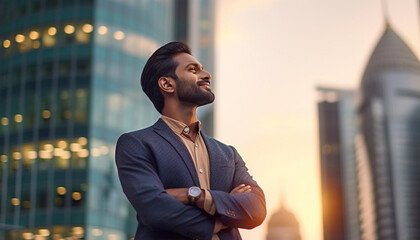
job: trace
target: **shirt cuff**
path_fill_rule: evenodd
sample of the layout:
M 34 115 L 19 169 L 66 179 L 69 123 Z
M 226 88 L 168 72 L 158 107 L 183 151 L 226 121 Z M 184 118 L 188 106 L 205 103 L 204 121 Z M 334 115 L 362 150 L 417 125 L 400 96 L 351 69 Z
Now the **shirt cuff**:
M 204 203 L 204 211 L 207 213 L 211 215 L 214 215 L 216 211 L 216 208 L 211 194 L 208 190 L 204 189 L 205 196 Z

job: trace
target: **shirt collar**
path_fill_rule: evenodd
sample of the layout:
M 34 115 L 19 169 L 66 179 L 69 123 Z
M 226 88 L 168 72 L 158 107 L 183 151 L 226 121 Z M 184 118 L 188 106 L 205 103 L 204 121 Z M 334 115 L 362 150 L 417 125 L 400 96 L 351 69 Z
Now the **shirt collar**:
M 190 127 L 184 123 L 169 117 L 164 115 L 161 116 L 161 117 L 164 122 L 170 127 L 172 131 L 178 134 L 188 134 L 190 129 Z M 197 132 L 199 133 L 201 130 L 201 122 L 199 121 L 196 122 L 191 124 L 191 125 L 198 124 Z

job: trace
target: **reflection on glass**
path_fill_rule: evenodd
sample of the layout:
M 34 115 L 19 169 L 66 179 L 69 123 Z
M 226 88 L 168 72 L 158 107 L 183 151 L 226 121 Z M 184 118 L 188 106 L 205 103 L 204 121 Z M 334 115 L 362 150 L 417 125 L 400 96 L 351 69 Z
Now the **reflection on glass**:
M 34 49 L 38 49 L 40 46 L 40 42 L 38 41 L 33 41 L 32 46 Z
M 125 36 L 124 32 L 120 31 L 116 31 L 113 36 L 115 36 L 113 37 L 117 40 L 122 40 L 126 37 Z
M 98 28 L 98 32 L 100 35 L 104 35 L 108 32 L 108 28 L 105 26 L 101 26 Z

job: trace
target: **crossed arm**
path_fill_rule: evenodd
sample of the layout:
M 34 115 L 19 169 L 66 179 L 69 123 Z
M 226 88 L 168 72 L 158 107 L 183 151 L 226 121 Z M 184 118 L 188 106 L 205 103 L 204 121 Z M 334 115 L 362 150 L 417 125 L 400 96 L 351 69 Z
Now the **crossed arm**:
M 266 215 L 264 195 L 261 190 L 248 173 L 244 163 L 235 150 L 235 176 L 231 185 L 236 187 L 229 192 L 209 190 L 216 207 L 216 214 L 213 216 L 208 215 L 201 210 L 203 206 L 204 198 L 200 198 L 197 203 L 197 207 L 187 205 L 188 201 L 187 188 L 175 189 L 164 189 L 163 185 L 156 171 L 153 161 L 153 157 L 146 146 L 134 136 L 124 134 L 118 141 L 116 152 L 116 159 L 120 180 L 124 191 L 131 203 L 138 213 L 139 221 L 147 228 L 154 230 L 161 230 L 173 232 L 181 235 L 185 235 L 191 233 L 203 236 L 211 236 L 213 232 L 216 220 L 220 222 L 225 226 L 230 227 L 252 228 L 260 224 Z M 232 209 L 236 211 L 236 216 L 230 216 L 225 210 Z M 241 185 L 241 180 L 244 183 L 249 185 Z
M 166 192 L 182 203 L 187 205 L 189 203 L 188 194 L 188 188 L 174 188 L 170 189 L 166 189 Z M 243 184 L 241 184 L 233 189 L 230 193 L 231 195 L 236 194 L 251 192 L 251 186 Z M 202 189 L 202 193 L 198 200 L 197 198 L 196 206 L 202 210 L 204 210 L 204 196 L 203 192 L 204 192 Z

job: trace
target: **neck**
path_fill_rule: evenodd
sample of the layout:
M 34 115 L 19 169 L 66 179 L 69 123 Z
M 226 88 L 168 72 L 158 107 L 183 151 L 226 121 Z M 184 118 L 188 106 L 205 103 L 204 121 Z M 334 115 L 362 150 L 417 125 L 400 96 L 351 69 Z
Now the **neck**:
M 198 122 L 197 118 L 196 113 L 197 106 L 187 106 L 179 104 L 174 105 L 170 104 L 165 104 L 165 105 L 162 111 L 162 115 L 169 117 L 184 123 L 189 126 L 193 123 Z

